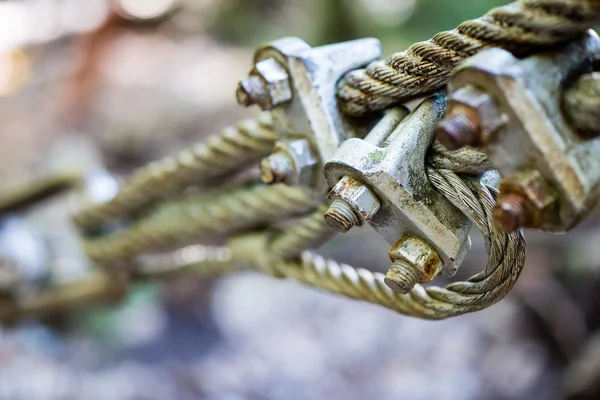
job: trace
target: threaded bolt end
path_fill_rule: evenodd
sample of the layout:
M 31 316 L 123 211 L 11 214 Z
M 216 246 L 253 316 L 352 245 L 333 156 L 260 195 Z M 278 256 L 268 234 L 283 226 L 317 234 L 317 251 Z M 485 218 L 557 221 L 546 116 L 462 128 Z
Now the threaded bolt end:
M 358 217 L 350 206 L 343 200 L 339 199 L 335 199 L 331 204 L 324 217 L 327 224 L 334 229 L 340 232 L 345 233 L 358 224 Z
M 265 158 L 261 161 L 259 166 L 261 178 L 265 184 L 269 184 L 282 183 L 291 180 L 295 172 L 294 164 L 290 156 L 284 153 L 280 153 L 276 152 Z
M 394 291 L 403 294 L 408 294 L 417 283 L 419 276 L 419 270 L 411 264 L 403 260 L 396 260 L 385 275 L 384 281 L 387 286 Z
M 481 132 L 481 127 L 479 119 L 474 111 L 464 107 L 451 109 L 442 121 L 438 125 L 436 129 L 436 135 L 440 143 L 449 150 L 456 150 L 468 145 L 476 144 L 480 140 Z
M 510 193 L 501 197 L 498 202 L 493 211 L 493 216 L 494 222 L 498 228 L 504 232 L 511 232 L 521 227 L 529 227 L 531 220 L 531 215 L 526 198 L 518 194 Z
M 238 104 L 244 107 L 248 107 L 255 104 L 259 104 L 267 99 L 267 94 L 265 86 L 262 80 L 256 76 L 250 76 L 250 77 L 239 82 L 236 92 L 236 96 Z

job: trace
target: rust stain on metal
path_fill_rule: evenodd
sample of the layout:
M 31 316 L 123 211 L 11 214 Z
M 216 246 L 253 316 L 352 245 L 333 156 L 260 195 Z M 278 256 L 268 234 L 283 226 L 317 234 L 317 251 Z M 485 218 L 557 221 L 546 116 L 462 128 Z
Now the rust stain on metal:
M 460 104 L 453 104 L 450 108 L 448 113 L 444 119 L 439 123 L 436 129 L 436 135 L 439 141 L 449 150 L 456 150 L 467 145 L 474 145 L 480 142 L 482 126 L 476 110 L 468 106 Z
M 415 271 L 411 272 L 416 275 L 416 282 L 421 283 L 426 283 L 431 281 L 441 272 L 442 266 L 442 262 L 436 250 L 422 239 L 409 235 L 402 235 L 389 252 L 390 259 L 395 262 L 399 260 L 403 261 L 409 264 Z M 408 266 L 404 266 L 404 270 Z
M 542 221 L 555 218 L 557 198 L 553 191 L 538 171 L 534 170 L 519 172 L 503 180 L 499 187 L 501 195 L 497 205 L 494 210 L 494 220 L 498 227 L 505 232 L 512 232 L 520 227 L 529 228 L 537 228 Z

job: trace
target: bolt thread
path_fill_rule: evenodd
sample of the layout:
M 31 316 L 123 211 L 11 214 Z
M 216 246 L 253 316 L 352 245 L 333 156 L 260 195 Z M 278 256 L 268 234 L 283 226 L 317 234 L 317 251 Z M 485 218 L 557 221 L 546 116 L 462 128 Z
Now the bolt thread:
M 508 193 L 500 198 L 496 206 L 493 211 L 493 219 L 498 228 L 505 232 L 511 232 L 516 230 L 521 227 L 529 227 L 531 218 L 526 199 L 521 195 L 513 193 Z
M 419 270 L 413 265 L 403 260 L 396 260 L 385 275 L 384 281 L 387 286 L 394 291 L 405 294 L 411 291 L 413 287 L 417 284 L 419 276 Z
M 264 183 L 268 184 L 281 183 L 290 180 L 294 172 L 293 160 L 286 154 L 282 153 L 274 153 L 260 161 L 260 175 Z
M 339 199 L 335 199 L 331 204 L 324 217 L 328 225 L 339 232 L 345 233 L 358 224 L 358 218 L 350 206 L 343 200 Z
M 451 110 L 443 120 L 438 125 L 436 129 L 436 135 L 441 144 L 449 150 L 456 150 L 468 145 L 476 144 L 480 138 L 481 130 L 477 116 L 473 115 L 465 110 Z
M 237 100 L 239 104 L 245 107 L 252 105 L 261 103 L 265 99 L 267 94 L 265 88 L 264 84 L 260 78 L 256 76 L 250 76 L 250 77 L 239 82 L 238 87 L 236 93 Z

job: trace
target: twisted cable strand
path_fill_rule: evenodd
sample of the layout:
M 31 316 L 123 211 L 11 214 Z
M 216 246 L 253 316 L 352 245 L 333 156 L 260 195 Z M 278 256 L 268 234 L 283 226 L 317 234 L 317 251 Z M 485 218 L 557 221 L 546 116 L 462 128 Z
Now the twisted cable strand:
M 233 127 L 229 127 L 203 141 L 188 148 L 176 155 L 158 160 L 135 171 L 121 187 L 117 195 L 106 203 L 91 205 L 74 215 L 74 222 L 83 230 L 93 229 L 106 222 L 129 214 L 161 198 L 167 193 L 182 189 L 188 185 L 225 174 L 241 166 L 258 160 L 271 152 L 276 138 L 270 115 L 265 113 L 255 120 L 244 120 Z
M 277 277 L 292 278 L 310 285 L 355 299 L 371 302 L 394 310 L 403 314 L 429 319 L 441 319 L 481 310 L 497 302 L 509 292 L 516 281 L 523 267 L 525 258 L 525 241 L 520 231 L 506 234 L 496 229 L 492 219 L 491 214 L 498 192 L 493 188 L 482 185 L 473 178 L 461 178 L 452 171 L 429 169 L 428 174 L 433 185 L 441 192 L 458 208 L 472 219 L 484 236 L 489 256 L 485 271 L 464 282 L 452 283 L 444 288 L 416 286 L 409 294 L 404 295 L 394 292 L 385 285 L 383 274 L 350 267 L 305 251 L 299 260 L 262 263 L 258 267 L 265 272 Z
M 237 267 L 232 251 L 228 247 L 222 246 L 194 245 L 190 245 L 169 253 L 157 254 L 141 258 L 133 272 L 137 278 L 142 278 L 146 280 L 157 280 L 179 275 L 188 272 L 193 272 L 205 276 L 215 276 L 234 271 Z
M 298 256 L 303 251 L 314 247 L 323 244 L 337 233 L 328 225 L 327 225 L 323 217 L 328 208 L 328 203 L 320 205 L 311 215 L 305 217 L 295 224 L 289 229 L 278 233 L 268 244 L 267 251 L 280 258 L 287 259 Z
M 280 184 L 271 186 L 259 185 L 225 191 L 217 195 L 169 202 L 162 205 L 149 216 L 138 221 L 130 228 L 110 236 L 90 239 L 83 243 L 87 256 L 99 264 L 107 264 L 113 261 L 129 259 L 146 251 L 188 243 L 208 236 L 224 234 L 265 225 L 278 219 L 304 214 L 314 209 L 316 203 L 301 189 Z
M 458 174 L 464 174 L 479 175 L 494 169 L 486 154 L 472 147 L 467 146 L 456 150 L 447 150 L 439 141 L 434 141 L 427 156 L 427 163 L 431 168 L 441 170 L 450 170 Z
M 442 88 L 449 80 L 452 70 L 467 58 L 488 47 L 499 47 L 509 51 L 518 56 L 525 56 L 545 48 L 568 41 L 600 23 L 600 0 L 521 0 L 508 5 L 492 9 L 483 17 L 462 23 L 454 30 L 438 33 L 431 40 L 414 44 L 405 51 L 393 54 L 385 60 L 372 62 L 366 69 L 355 70 L 347 74 L 338 86 L 338 97 L 341 109 L 348 115 L 359 116 L 387 108 L 393 104 L 405 102 L 413 98 L 429 94 Z

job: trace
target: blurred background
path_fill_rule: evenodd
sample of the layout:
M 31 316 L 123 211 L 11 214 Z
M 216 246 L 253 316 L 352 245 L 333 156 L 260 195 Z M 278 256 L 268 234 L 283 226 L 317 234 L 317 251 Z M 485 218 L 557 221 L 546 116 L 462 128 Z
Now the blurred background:
M 298 285 L 245 272 L 214 280 L 189 277 L 162 285 L 136 285 L 122 304 L 45 321 L 24 321 L 11 328 L 0 328 L 0 400 L 124 400 L 209 399 L 214 400 L 387 399 L 489 399 L 600 399 L 600 236 L 595 215 L 566 237 L 527 233 L 529 248 L 526 269 L 512 294 L 497 305 L 476 314 L 434 323 L 400 316 L 382 308 L 329 295 Z M 294 35 L 316 45 L 369 36 L 381 38 L 386 55 L 481 14 L 504 1 L 387 0 L 5 0 L 0 2 L 0 180 L 4 191 L 34 179 L 67 162 L 100 165 L 117 174 L 126 174 L 134 167 L 192 144 L 219 128 L 256 113 L 235 106 L 235 84 L 249 72 L 254 47 L 268 40 Z M 33 209 L 26 215 L 2 217 L 0 242 L 21 232 L 21 224 L 33 224 L 50 246 L 50 256 L 68 276 L 77 267 L 67 248 L 75 239 L 56 236 L 64 213 Z M 320 252 L 354 266 L 383 271 L 388 267 L 387 244 L 367 228 L 334 239 Z M 476 231 L 473 249 L 457 278 L 464 279 L 483 267 L 486 255 Z M 36 252 L 20 241 L 15 248 L 35 262 Z

